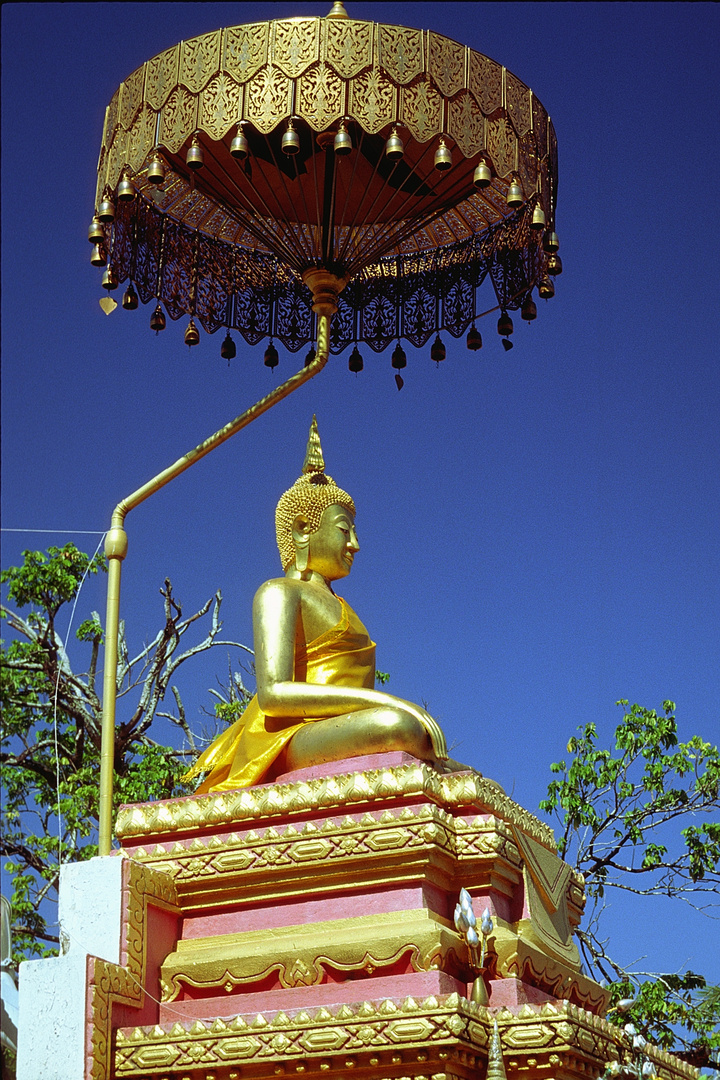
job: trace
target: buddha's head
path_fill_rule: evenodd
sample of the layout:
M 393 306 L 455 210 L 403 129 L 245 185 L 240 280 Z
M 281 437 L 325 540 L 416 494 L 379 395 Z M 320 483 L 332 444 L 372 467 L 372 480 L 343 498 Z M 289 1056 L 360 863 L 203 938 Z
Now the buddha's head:
M 350 495 L 337 486 L 331 477 L 325 473 L 325 466 L 315 417 L 313 417 L 302 474 L 294 484 L 281 496 L 276 509 L 276 534 L 283 570 L 287 572 L 294 564 L 299 571 L 304 571 L 307 565 L 307 549 L 313 535 L 320 530 L 331 508 L 342 508 L 354 524 L 355 504 Z

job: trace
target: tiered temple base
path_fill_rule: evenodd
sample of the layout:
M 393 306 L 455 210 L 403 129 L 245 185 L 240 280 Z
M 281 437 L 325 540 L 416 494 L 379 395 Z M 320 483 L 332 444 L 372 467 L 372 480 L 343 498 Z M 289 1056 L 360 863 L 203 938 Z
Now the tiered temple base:
M 94 1080 L 239 1080 L 279 1076 L 351 1075 L 376 1079 L 446 1080 L 479 1077 L 566 1080 L 599 1076 L 608 1061 L 619 1058 L 621 1033 L 602 1019 L 608 1000 L 603 988 L 582 975 L 571 931 L 583 911 L 582 881 L 558 858 L 551 831 L 476 772 L 442 775 L 404 753 L 346 760 L 280 777 L 273 783 L 239 791 L 124 807 L 116 826 L 126 858 L 96 861 L 122 865 L 122 933 L 118 964 L 87 958 L 86 1075 Z M 476 974 L 464 943 L 452 921 L 460 887 L 470 891 L 477 915 L 489 907 L 494 923 L 482 982 L 470 1000 Z M 660 1077 L 689 1080 L 696 1072 L 660 1051 L 650 1051 Z

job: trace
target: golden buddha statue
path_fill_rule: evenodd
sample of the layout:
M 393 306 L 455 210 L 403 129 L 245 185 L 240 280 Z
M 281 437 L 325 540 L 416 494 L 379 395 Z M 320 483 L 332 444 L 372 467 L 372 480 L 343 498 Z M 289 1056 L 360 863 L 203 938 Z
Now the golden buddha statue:
M 333 583 L 349 575 L 358 547 L 353 499 L 326 474 L 316 421 L 314 416 L 301 477 L 282 495 L 276 510 L 276 535 L 285 576 L 268 580 L 258 590 L 252 603 L 257 692 L 241 717 L 214 741 L 185 776 L 186 780 L 208 771 L 197 793 L 224 791 L 272 780 L 277 775 L 312 765 L 372 753 L 402 750 L 439 768 L 466 768 L 448 760 L 445 738 L 437 722 L 420 706 L 375 689 L 375 646 L 357 615 L 333 590 Z

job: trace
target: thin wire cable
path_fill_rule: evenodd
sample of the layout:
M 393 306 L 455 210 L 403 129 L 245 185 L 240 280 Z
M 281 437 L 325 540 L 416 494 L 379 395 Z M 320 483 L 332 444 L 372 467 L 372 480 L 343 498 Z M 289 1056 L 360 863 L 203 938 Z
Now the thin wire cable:
M 62 535 L 95 535 L 104 537 L 106 532 L 98 530 L 69 530 L 47 529 L 36 529 L 8 528 L 2 527 L 0 532 L 29 533 L 36 533 Z
M 58 869 L 62 864 L 62 820 L 60 796 L 60 762 L 58 744 L 57 712 L 60 674 L 61 670 L 59 662 L 58 664 L 53 704 L 53 722 L 56 775 L 56 788 L 58 831 Z M 106 534 L 103 533 L 92 557 L 88 562 L 75 595 L 64 643 L 61 641 L 63 652 L 67 657 L 67 646 L 79 596 L 92 564 L 101 548 Z

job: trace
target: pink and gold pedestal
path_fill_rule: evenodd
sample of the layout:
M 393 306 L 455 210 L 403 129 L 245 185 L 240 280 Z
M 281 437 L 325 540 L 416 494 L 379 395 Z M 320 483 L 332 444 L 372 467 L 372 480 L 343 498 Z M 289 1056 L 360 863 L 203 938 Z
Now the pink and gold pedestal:
M 582 882 L 558 857 L 551 830 L 504 795 L 496 785 L 471 771 L 445 775 L 404 753 L 347 760 L 279 777 L 275 782 L 243 790 L 123 807 L 116 825 L 124 856 L 124 946 L 120 966 L 99 961 L 88 982 L 88 1063 L 96 1080 L 242 1080 L 279 1076 L 347 1076 L 425 1080 L 479 1077 L 562 1080 L 599 1076 L 608 1061 L 619 1057 L 619 1032 L 602 1018 L 607 1005 L 606 991 L 582 974 L 571 931 L 580 919 L 584 900 Z M 478 916 L 487 906 L 494 922 L 482 984 L 470 1000 L 476 971 L 452 919 L 460 888 L 469 890 Z M 660 1051 L 650 1051 L 660 1077 L 689 1078 L 696 1072 Z

